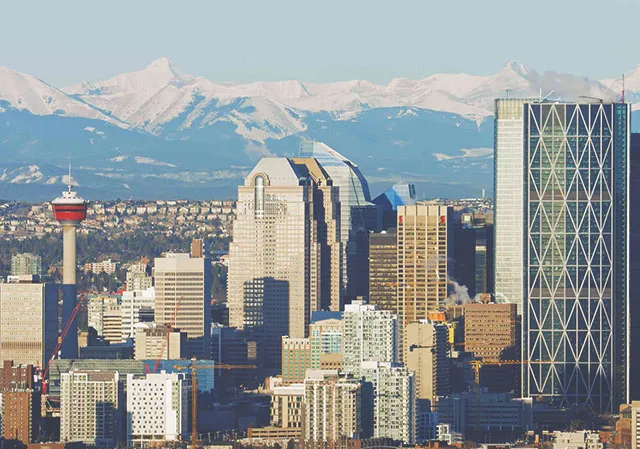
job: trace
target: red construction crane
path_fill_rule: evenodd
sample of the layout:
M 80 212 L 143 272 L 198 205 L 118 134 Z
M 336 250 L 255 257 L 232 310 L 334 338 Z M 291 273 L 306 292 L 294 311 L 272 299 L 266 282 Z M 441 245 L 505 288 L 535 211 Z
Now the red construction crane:
M 63 343 L 66 336 L 71 328 L 74 321 L 82 305 L 88 296 L 84 295 L 80 297 L 65 324 L 64 328 L 52 353 L 46 365 L 45 369 L 42 374 L 42 394 L 46 396 L 48 389 L 48 381 L 47 377 L 49 372 L 51 362 L 52 362 L 58 353 Z
M 167 348 L 170 335 L 171 331 L 175 326 L 177 318 L 177 314 L 179 310 L 183 298 L 184 297 L 180 296 L 174 308 L 171 320 L 168 325 L 168 329 L 167 338 L 162 342 L 162 346 L 154 365 L 153 373 L 157 373 L 165 350 Z M 149 373 L 148 365 L 145 365 L 146 372 Z

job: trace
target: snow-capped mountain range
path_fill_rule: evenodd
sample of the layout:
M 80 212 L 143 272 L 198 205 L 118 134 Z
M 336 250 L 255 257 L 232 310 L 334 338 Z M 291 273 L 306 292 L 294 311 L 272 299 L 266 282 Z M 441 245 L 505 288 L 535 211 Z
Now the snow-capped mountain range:
M 456 183 L 464 194 L 491 186 L 491 155 L 482 149 L 491 148 L 493 106 L 495 97 L 536 97 L 542 94 L 569 100 L 583 95 L 615 102 L 623 88 L 620 80 L 591 80 L 573 75 L 554 73 L 539 74 L 514 60 L 493 75 L 437 74 L 420 80 L 394 79 L 385 86 L 362 80 L 328 83 L 308 83 L 295 80 L 244 84 L 219 83 L 179 72 L 167 58 L 159 58 L 138 72 L 125 73 L 106 80 L 57 88 L 31 76 L 0 67 L 0 149 L 10 150 L 0 183 L 37 184 L 57 187 L 62 175 L 56 171 L 69 156 L 83 165 L 78 174 L 87 176 L 83 183 L 118 192 L 138 187 L 137 197 L 154 192 L 152 185 L 159 179 L 173 180 L 172 194 L 191 194 L 200 186 L 217 187 L 222 179 L 232 186 L 259 156 L 269 154 L 295 154 L 300 138 L 323 139 L 360 165 L 374 182 L 408 181 L 425 183 L 426 196 L 434 185 L 452 185 L 439 168 L 470 173 L 470 180 Z M 626 100 L 640 100 L 640 67 L 626 76 Z

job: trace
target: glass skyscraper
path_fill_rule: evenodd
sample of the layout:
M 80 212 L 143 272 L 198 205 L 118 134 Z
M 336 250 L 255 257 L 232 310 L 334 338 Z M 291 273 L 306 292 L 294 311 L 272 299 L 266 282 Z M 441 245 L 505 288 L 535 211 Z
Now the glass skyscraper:
M 522 389 L 524 397 L 534 397 L 562 407 L 586 406 L 600 412 L 617 412 L 619 404 L 628 401 L 628 320 L 628 207 L 630 106 L 622 103 L 583 102 L 579 103 L 531 102 L 497 101 L 498 119 L 496 123 L 496 208 L 496 291 L 500 291 L 500 276 L 511 275 L 499 253 L 506 250 L 498 241 L 504 243 L 505 215 L 522 218 L 522 263 L 513 265 L 513 290 L 519 278 L 523 296 Z M 509 135 L 513 142 L 514 164 L 509 168 L 500 152 L 504 143 L 501 133 L 506 131 L 500 122 L 502 109 L 512 109 L 513 125 Z M 514 201 L 509 207 L 500 202 L 500 186 L 512 188 Z M 518 132 L 516 125 L 518 115 L 522 116 L 520 127 L 523 145 L 517 149 Z M 521 202 L 515 198 L 520 185 L 524 185 Z M 515 234 L 512 244 L 517 247 Z M 521 153 L 522 163 L 516 160 Z

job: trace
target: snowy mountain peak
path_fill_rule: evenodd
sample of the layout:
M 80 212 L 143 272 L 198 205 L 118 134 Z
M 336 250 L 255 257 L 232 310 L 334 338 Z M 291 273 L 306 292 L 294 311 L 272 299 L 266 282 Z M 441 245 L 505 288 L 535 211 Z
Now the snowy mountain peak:
M 529 72 L 523 64 L 519 61 L 515 59 L 509 62 L 502 70 L 502 72 L 513 72 L 518 75 L 523 77 L 527 76 Z

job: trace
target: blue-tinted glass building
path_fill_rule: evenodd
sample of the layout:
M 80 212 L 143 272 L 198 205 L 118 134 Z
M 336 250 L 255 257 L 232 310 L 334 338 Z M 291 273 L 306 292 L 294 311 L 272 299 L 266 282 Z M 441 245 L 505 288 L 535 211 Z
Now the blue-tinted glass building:
M 523 103 L 524 166 L 523 327 L 522 358 L 522 392 L 525 397 L 533 397 L 563 407 L 586 406 L 600 412 L 617 412 L 619 404 L 628 402 L 629 380 L 629 344 L 628 239 L 630 112 L 630 105 L 619 103 L 531 103 Z

